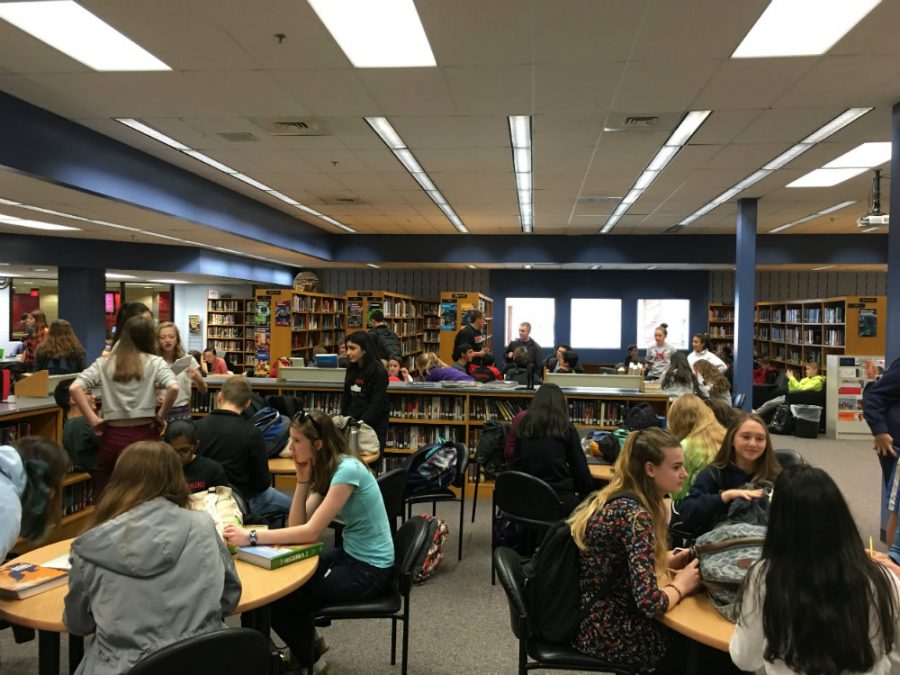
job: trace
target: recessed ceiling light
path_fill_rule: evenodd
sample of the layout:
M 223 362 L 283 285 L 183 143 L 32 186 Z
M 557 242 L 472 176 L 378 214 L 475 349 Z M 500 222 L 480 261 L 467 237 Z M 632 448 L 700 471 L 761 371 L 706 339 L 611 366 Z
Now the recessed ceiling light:
M 138 277 L 131 275 L 115 273 L 111 273 L 107 272 L 104 276 L 108 279 L 116 280 L 137 279 Z
M 832 206 L 770 230 L 769 233 L 777 233 L 803 223 L 809 222 L 823 216 L 837 211 L 857 203 L 854 199 L 838 203 Z
M 793 188 L 828 187 L 834 186 L 864 173 L 868 170 L 864 168 L 848 169 L 827 169 L 821 168 L 810 172 L 787 184 L 786 187 Z
M 309 0 L 310 5 L 353 65 L 358 68 L 435 67 L 436 62 L 413 0 L 380 0 L 376 3 L 369 0 Z
M 0 17 L 70 57 L 97 71 L 169 71 L 170 67 L 102 20 L 77 3 L 71 0 L 46 0 L 33 2 L 0 2 Z
M 878 4 L 881 0 L 819 0 L 802 2 L 795 0 L 772 0 L 768 6 L 734 52 L 732 58 L 788 57 L 824 54 Z
M 833 268 L 836 266 L 834 265 L 827 265 L 823 266 L 817 267 L 811 269 L 811 271 L 820 271 Z
M 48 272 L 49 270 L 48 268 L 42 267 L 38 267 L 36 268 L 30 268 L 35 272 Z
M 524 267 L 525 270 L 532 270 L 532 264 L 525 264 Z
M 160 284 L 172 285 L 173 284 L 186 284 L 190 282 L 186 281 L 173 279 L 148 279 L 151 283 Z
M 806 174 L 786 186 L 788 187 L 829 187 L 859 175 L 867 170 L 890 161 L 891 157 L 891 142 L 868 142 L 860 145 L 826 164 L 822 167 Z
M 880 229 L 880 226 L 874 226 L 861 230 L 862 233 L 869 233 L 874 232 Z
M 0 224 L 3 224 L 31 229 L 50 231 L 79 231 L 79 228 L 21 218 L 4 215 L 0 214 Z
M 377 269 L 381 269 L 380 268 L 377 264 L 370 263 L 366 263 L 367 266 L 371 268 Z
M 470 265 L 466 265 L 467 268 L 471 270 L 476 270 L 478 266 L 469 264 Z

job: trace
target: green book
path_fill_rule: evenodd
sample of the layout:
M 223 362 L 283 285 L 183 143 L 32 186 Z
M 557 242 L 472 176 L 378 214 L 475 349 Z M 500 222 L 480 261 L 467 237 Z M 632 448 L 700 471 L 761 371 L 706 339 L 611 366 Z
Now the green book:
M 295 562 L 319 555 L 323 547 L 322 541 L 314 543 L 292 546 L 247 546 L 238 548 L 237 559 L 268 569 L 275 570 Z

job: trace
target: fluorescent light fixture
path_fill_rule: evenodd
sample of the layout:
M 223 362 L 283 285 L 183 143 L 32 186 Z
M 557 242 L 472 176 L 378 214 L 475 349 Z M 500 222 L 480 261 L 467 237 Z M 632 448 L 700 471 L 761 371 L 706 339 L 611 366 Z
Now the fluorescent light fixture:
M 105 275 L 106 279 L 118 280 L 137 279 L 137 277 L 131 275 L 115 273 L 111 273 L 107 272 Z
M 815 267 L 817 268 L 812 268 L 811 271 L 820 271 L 833 268 L 836 266 L 834 265 L 824 265 L 826 266 Z
M 532 233 L 534 221 L 533 200 L 532 149 L 532 134 L 531 117 L 526 115 L 508 117 L 510 137 L 519 209 L 520 223 L 523 232 Z
M 72 0 L 50 0 L 33 2 L 0 2 L 0 17 L 24 31 L 70 57 L 97 71 L 170 71 L 170 67 L 80 5 Z
M 821 210 L 817 212 L 780 226 L 769 231 L 769 234 L 780 232 L 800 224 L 806 223 L 821 217 L 832 213 L 857 203 L 855 200 L 847 200 Z
M 631 187 L 601 229 L 601 233 L 608 233 L 630 207 L 659 175 L 662 171 L 705 121 L 712 111 L 707 110 L 695 110 L 688 112 Z
M 597 264 L 598 265 L 591 265 L 590 268 L 591 271 L 598 270 L 601 268 L 601 265 Z
M 806 174 L 786 185 L 786 187 L 791 188 L 828 187 L 836 185 L 866 172 L 866 168 L 848 169 L 827 169 L 821 168 Z
M 772 0 L 768 6 L 734 52 L 731 58 L 754 58 L 820 55 L 826 52 L 876 6 L 881 0 Z
M 873 168 L 891 160 L 891 142 L 868 142 L 861 144 L 852 150 L 825 164 L 823 168 L 828 169 L 859 168 Z
M 241 181 L 281 201 L 301 210 L 349 233 L 356 233 L 356 230 L 310 207 L 303 205 L 298 201 L 245 174 L 238 171 L 164 134 L 144 123 L 132 118 L 115 118 L 117 122 L 171 147 L 231 177 Z M 253 256 L 246 256 L 283 264 L 291 264 Z M 154 233 L 148 233 L 161 238 L 167 236 Z M 176 238 L 168 237 L 176 241 L 181 241 Z M 229 248 L 223 251 L 232 252 Z M 36 206 L 32 208 L 39 210 Z
M 310 5 L 353 65 L 358 68 L 436 67 L 436 62 L 413 0 L 380 0 L 376 3 L 369 0 L 309 0 Z
M 149 282 L 159 284 L 166 284 L 170 285 L 177 284 L 185 284 L 190 282 L 181 280 L 169 279 L 148 279 Z
M 80 231 L 80 228 L 20 218 L 0 214 L 0 224 L 4 224 L 31 229 L 50 231 Z
M 532 264 L 525 264 L 524 267 L 525 270 L 532 270 Z
M 826 139 L 873 109 L 874 108 L 851 108 L 845 111 L 815 131 L 804 139 L 776 157 L 754 173 L 740 181 L 697 210 L 680 221 L 678 225 L 687 226 L 727 201 L 732 197 L 761 180 L 808 150 L 816 144 Z M 769 232 L 777 232 L 805 221 L 801 220 L 781 226 Z M 848 176 L 829 184 L 835 184 L 852 176 Z M 795 181 L 787 187 L 800 187 Z M 812 174 L 808 174 L 800 179 L 806 178 Z M 814 214 L 813 218 L 821 214 Z
M 48 272 L 49 270 L 49 268 L 44 267 L 41 267 L 37 268 L 32 268 L 32 271 L 37 272 Z
M 658 269 L 658 265 L 655 265 L 648 267 L 647 270 L 650 271 Z
M 366 263 L 367 266 L 371 268 L 377 269 L 381 269 L 380 268 L 378 265 L 371 263 Z
M 876 231 L 880 229 L 880 226 L 874 226 L 861 230 L 862 233 L 870 233 Z
M 385 117 L 365 117 L 364 119 L 395 156 L 460 233 L 468 233 L 468 230 L 446 199 L 420 165 L 404 141 Z M 333 4 L 342 5 L 350 0 L 335 0 Z M 376 6 L 380 3 L 371 3 Z M 329 5 L 332 0 L 328 0 Z
M 474 270 L 478 269 L 476 265 L 469 264 L 465 266 L 468 268 L 466 269 Z

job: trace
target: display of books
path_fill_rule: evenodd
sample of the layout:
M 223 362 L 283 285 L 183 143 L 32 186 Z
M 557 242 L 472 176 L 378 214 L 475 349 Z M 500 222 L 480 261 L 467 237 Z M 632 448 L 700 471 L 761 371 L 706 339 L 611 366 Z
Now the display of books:
M 271 570 L 278 569 L 292 563 L 318 555 L 324 546 L 322 542 L 292 546 L 247 546 L 238 548 L 237 559 Z
M 0 597 L 7 599 L 23 599 L 67 583 L 68 571 L 27 563 L 8 563 L 0 567 Z

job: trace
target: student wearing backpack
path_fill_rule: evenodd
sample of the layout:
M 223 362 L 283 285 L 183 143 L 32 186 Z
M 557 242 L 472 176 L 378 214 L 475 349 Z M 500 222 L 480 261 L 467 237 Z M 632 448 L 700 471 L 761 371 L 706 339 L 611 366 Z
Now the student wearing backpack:
M 379 359 L 387 360 L 393 357 L 399 357 L 403 351 L 398 337 L 386 324 L 384 314 L 382 310 L 373 310 L 370 316 L 370 322 L 372 327 L 369 333 L 375 352 L 375 356 Z
M 745 415 L 740 423 L 728 430 L 716 457 L 709 466 L 698 473 L 687 495 L 674 508 L 685 530 L 697 536 L 711 530 L 716 522 L 726 517 L 732 502 L 737 499 L 750 500 L 762 497 L 763 489 L 744 489 L 745 484 L 764 481 L 773 482 L 782 470 L 772 448 L 771 439 L 765 423 L 756 415 Z
M 630 433 L 616 465 L 617 470 L 608 486 L 581 504 L 568 520 L 575 543 L 581 552 L 580 584 L 581 596 L 580 606 L 581 620 L 573 646 L 586 654 L 634 668 L 640 672 L 685 673 L 681 650 L 668 648 L 673 634 L 656 619 L 701 586 L 697 561 L 690 561 L 690 551 L 670 552 L 667 546 L 667 509 L 664 499 L 667 494 L 679 491 L 686 475 L 682 450 L 674 436 L 658 427 Z
M 349 447 L 329 416 L 319 411 L 300 412 L 292 418 L 290 430 L 291 450 L 296 469 L 296 484 L 287 527 L 279 530 L 248 530 L 231 524 L 224 528 L 225 539 L 231 546 L 264 545 L 288 545 L 315 542 L 334 519 L 339 517 L 344 524 L 342 548 L 328 550 L 321 555 L 314 576 L 298 590 L 272 605 L 272 626 L 290 648 L 300 664 L 316 663 L 314 673 L 325 667 L 320 646 L 312 643 L 313 611 L 328 602 L 360 601 L 385 595 L 393 580 L 394 549 L 388 519 L 379 487 L 373 475 Z
M 581 500 L 593 491 L 593 484 L 578 433 L 570 421 L 567 401 L 560 387 L 554 384 L 545 384 L 540 387 L 522 417 L 517 419 L 513 426 L 514 442 L 510 466 L 514 470 L 530 474 L 548 483 L 562 503 L 562 515 L 568 515 Z
M 384 449 L 388 426 L 389 412 L 387 396 L 388 373 L 376 357 L 370 334 L 363 331 L 356 331 L 346 338 L 347 357 L 350 363 L 346 371 L 343 394 L 341 400 L 341 414 L 366 423 L 373 429 L 378 437 L 380 448 Z
M 771 504 L 768 528 L 760 559 L 749 571 L 737 599 L 738 618 L 728 650 L 735 665 L 744 670 L 770 674 L 809 673 L 897 673 L 900 662 L 900 583 L 886 568 L 869 558 L 846 502 L 835 482 L 822 469 L 800 464 L 786 469 L 777 479 Z

